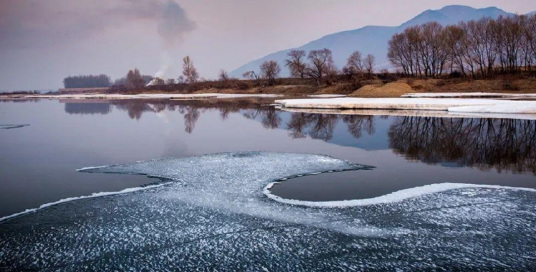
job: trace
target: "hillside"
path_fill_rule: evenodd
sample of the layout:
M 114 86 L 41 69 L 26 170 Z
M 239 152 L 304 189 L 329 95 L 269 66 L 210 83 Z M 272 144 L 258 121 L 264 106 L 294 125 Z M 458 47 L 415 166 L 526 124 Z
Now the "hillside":
M 308 51 L 317 49 L 328 48 L 333 51 L 333 58 L 335 63 L 338 68 L 342 68 L 345 64 L 348 57 L 353 51 L 358 50 L 364 55 L 371 54 L 376 57 L 376 69 L 388 68 L 390 65 L 387 58 L 388 42 L 392 35 L 402 31 L 408 27 L 432 21 L 436 21 L 444 25 L 455 24 L 461 21 L 477 20 L 484 17 L 498 18 L 501 15 L 507 16 L 513 15 L 495 7 L 476 9 L 471 7 L 458 5 L 451 5 L 438 10 L 427 10 L 397 27 L 379 26 L 367 26 L 353 30 L 340 32 L 328 35 L 299 47 L 280 51 L 268 55 L 264 57 L 250 62 L 232 71 L 231 75 L 235 77 L 240 77 L 244 72 L 253 70 L 258 71 L 261 63 L 267 60 L 275 60 L 282 66 L 290 50 L 295 49 Z M 289 76 L 289 72 L 286 67 L 282 67 L 281 77 L 285 77 Z

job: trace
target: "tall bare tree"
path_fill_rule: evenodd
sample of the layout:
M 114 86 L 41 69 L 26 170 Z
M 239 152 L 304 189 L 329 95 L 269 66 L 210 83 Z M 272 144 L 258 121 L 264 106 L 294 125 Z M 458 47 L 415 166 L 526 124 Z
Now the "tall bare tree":
M 260 68 L 262 77 L 267 79 L 269 85 L 273 85 L 275 82 L 275 78 L 277 78 L 281 70 L 279 65 L 278 65 L 277 61 L 271 60 L 270 61 L 266 61 L 261 64 Z
M 330 75 L 335 69 L 332 57 L 332 51 L 326 48 L 319 50 L 313 50 L 309 52 L 308 57 L 310 61 L 310 65 L 307 65 L 306 72 L 307 75 L 312 78 L 315 79 L 317 84 L 320 84 L 326 76 Z
M 347 60 L 347 64 L 343 68 L 343 73 L 351 76 L 362 73 L 363 71 L 363 65 L 362 56 L 360 52 L 358 51 L 354 51 L 349 57 Z
M 229 76 L 227 72 L 228 71 L 226 71 L 222 69 L 223 70 L 220 70 L 218 77 L 219 80 L 225 82 L 229 80 Z
M 369 75 L 372 75 L 374 72 L 375 61 L 375 57 L 373 55 L 369 54 L 368 54 L 365 59 L 364 64 L 365 69 Z
M 303 78 L 306 76 L 305 69 L 306 69 L 305 58 L 306 54 L 304 50 L 291 50 L 288 54 L 288 58 L 285 63 L 285 64 L 289 69 L 292 77 L 296 77 Z
M 197 81 L 199 77 L 199 75 L 194 65 L 189 56 L 187 56 L 183 58 L 183 74 L 185 78 L 188 83 L 193 83 Z
M 388 57 L 392 64 L 408 75 L 430 76 L 434 77 L 442 74 L 445 66 L 450 66 L 450 72 L 459 69 L 463 75 L 468 74 L 474 78 L 492 76 L 499 70 L 503 73 L 516 73 L 521 72 L 523 67 L 525 71 L 532 71 L 532 66 L 536 61 L 536 15 L 526 16 L 518 16 L 500 17 L 495 20 L 487 17 L 476 21 L 462 22 L 457 25 L 444 27 L 434 22 L 428 23 L 407 28 L 401 33 L 394 35 L 389 42 Z

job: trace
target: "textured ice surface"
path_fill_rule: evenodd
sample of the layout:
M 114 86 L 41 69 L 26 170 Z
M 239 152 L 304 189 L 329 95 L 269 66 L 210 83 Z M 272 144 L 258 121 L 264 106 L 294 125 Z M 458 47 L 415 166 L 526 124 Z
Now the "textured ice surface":
M 261 190 L 272 181 L 305 173 L 358 169 L 364 167 L 325 156 L 296 154 L 257 153 L 253 152 L 210 155 L 183 159 L 169 159 L 87 169 L 82 171 L 138 174 L 142 173 L 174 180 L 170 184 L 130 193 L 68 202 L 12 219 L 0 223 L 0 270 L 12 271 L 27 270 L 93 271 L 112 270 L 137 270 L 304 271 L 363 270 L 479 270 L 530 270 L 536 266 L 536 197 L 535 192 L 505 188 L 484 188 L 468 187 L 435 192 L 389 203 L 340 209 L 319 209 L 281 204 L 265 197 Z

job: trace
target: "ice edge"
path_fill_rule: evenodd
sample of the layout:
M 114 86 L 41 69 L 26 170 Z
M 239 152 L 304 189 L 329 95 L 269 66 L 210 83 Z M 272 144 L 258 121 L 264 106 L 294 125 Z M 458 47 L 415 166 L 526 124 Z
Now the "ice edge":
M 485 185 L 461 183 L 439 183 L 427 185 L 405 189 L 397 191 L 384 195 L 372 198 L 350 200 L 332 201 L 305 201 L 293 199 L 288 199 L 272 194 L 270 190 L 272 186 L 280 182 L 271 182 L 263 188 L 263 193 L 269 198 L 275 201 L 286 204 L 300 206 L 323 208 L 339 208 L 374 205 L 400 202 L 404 200 L 430 194 L 442 192 L 456 189 L 469 188 L 479 188 L 500 189 L 504 189 L 522 191 L 536 192 L 536 189 L 528 188 L 493 185 Z
M 23 215 L 36 212 L 49 207 L 64 203 L 83 199 L 87 199 L 107 196 L 124 194 L 139 191 L 157 188 L 173 183 L 174 182 L 167 182 L 158 184 L 139 187 L 127 188 L 119 191 L 111 192 L 104 192 L 92 193 L 91 195 L 75 197 L 64 198 L 57 201 L 43 204 L 36 208 L 27 209 L 24 211 L 13 214 L 6 216 L 0 218 L 0 222 Z

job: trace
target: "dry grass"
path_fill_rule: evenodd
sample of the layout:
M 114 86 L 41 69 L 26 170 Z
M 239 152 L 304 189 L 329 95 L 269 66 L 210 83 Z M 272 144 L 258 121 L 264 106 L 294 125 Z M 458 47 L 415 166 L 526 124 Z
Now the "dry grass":
M 436 92 L 490 92 L 513 93 L 536 93 L 536 78 L 530 78 L 528 79 L 505 79 L 483 80 L 451 79 L 402 79 L 386 84 L 372 84 L 366 85 L 351 94 L 351 96 L 362 97 L 399 97 L 404 94 L 409 93 Z
M 244 93 L 248 94 L 267 93 L 294 95 L 321 94 L 345 94 L 360 97 L 398 97 L 407 93 L 434 92 L 493 92 L 516 93 L 536 93 L 536 78 L 524 78 L 512 76 L 489 80 L 473 80 L 465 78 L 434 79 L 405 78 L 401 79 L 391 78 L 395 81 L 377 79 L 358 80 L 341 77 L 333 84 L 328 86 L 324 85 L 318 86 L 310 79 L 278 79 L 275 86 L 267 86 L 264 81 L 246 80 L 230 80 L 226 82 L 209 81 L 192 84 L 178 84 L 171 86 L 155 86 L 136 91 L 116 90 L 117 93 Z
M 374 85 L 366 85 L 351 94 L 351 96 L 364 97 L 399 97 L 404 94 L 413 92 L 413 89 L 405 82 L 398 81 L 381 85 L 376 84 Z

